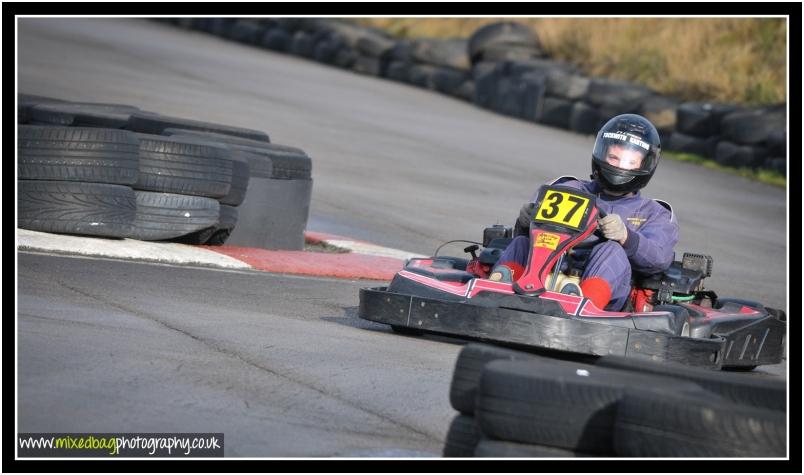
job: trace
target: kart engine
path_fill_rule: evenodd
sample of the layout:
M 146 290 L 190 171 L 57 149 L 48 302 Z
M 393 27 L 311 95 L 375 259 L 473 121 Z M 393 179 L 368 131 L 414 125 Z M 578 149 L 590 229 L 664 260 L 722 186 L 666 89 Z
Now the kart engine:
M 635 284 L 636 288 L 654 291 L 650 303 L 655 305 L 668 304 L 680 301 L 692 300 L 695 294 L 704 290 L 703 282 L 704 278 L 711 276 L 713 264 L 713 258 L 707 255 L 688 253 L 684 253 L 681 261 L 674 261 L 670 267 L 665 272 L 640 279 Z

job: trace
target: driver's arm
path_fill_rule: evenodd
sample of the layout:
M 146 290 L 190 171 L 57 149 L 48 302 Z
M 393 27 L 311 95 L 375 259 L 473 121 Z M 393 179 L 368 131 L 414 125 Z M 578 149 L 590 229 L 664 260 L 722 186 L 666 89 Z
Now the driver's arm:
M 675 215 L 660 205 L 656 204 L 646 221 L 639 228 L 634 228 L 626 222 L 628 230 L 628 235 L 623 247 L 631 263 L 633 272 L 645 274 L 653 274 L 665 271 L 672 263 L 674 255 L 674 248 L 678 241 L 679 233 L 679 227 L 676 220 Z

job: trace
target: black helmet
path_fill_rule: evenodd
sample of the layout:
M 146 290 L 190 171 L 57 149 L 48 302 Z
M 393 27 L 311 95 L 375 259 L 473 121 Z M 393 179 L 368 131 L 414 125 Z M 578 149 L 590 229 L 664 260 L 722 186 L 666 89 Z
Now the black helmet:
M 659 161 L 661 148 L 658 132 L 652 123 L 642 116 L 634 114 L 623 114 L 610 119 L 598 132 L 592 155 L 592 178 L 600 184 L 603 189 L 618 192 L 633 192 L 647 185 L 654 173 Z

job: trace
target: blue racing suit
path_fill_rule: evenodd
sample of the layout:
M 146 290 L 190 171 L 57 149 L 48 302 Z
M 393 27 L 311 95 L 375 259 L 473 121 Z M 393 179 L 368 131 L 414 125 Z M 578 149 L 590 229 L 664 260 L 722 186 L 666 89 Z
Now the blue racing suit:
M 618 311 L 624 307 L 630 294 L 632 272 L 647 275 L 659 273 L 669 268 L 673 261 L 674 249 L 679 237 L 679 229 L 676 218 L 670 207 L 654 200 L 641 197 L 639 191 L 625 196 L 614 196 L 604 193 L 597 182 L 579 180 L 573 177 L 562 177 L 549 183 L 575 188 L 597 196 L 597 207 L 607 214 L 619 214 L 628 229 L 626 241 L 623 245 L 615 241 L 611 241 L 593 234 L 584 243 L 584 249 L 572 252 L 575 266 L 583 269 L 582 279 L 599 276 L 608 283 L 611 289 L 611 298 L 605 310 Z M 518 235 L 499 257 L 498 263 L 515 262 L 526 268 L 529 253 L 529 235 Z M 538 195 L 538 189 L 530 201 L 535 202 Z

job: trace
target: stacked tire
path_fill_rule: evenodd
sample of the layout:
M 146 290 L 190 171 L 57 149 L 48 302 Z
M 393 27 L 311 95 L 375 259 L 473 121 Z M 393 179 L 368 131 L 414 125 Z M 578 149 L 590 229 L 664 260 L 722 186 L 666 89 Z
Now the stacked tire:
M 784 457 L 786 452 L 786 394 L 784 380 L 756 380 L 743 374 L 723 373 L 671 364 L 663 364 L 615 356 L 606 356 L 591 364 L 553 359 L 513 350 L 478 344 L 468 344 L 458 357 L 450 391 L 450 403 L 458 411 L 448 431 L 443 456 L 448 457 L 539 458 L 592 457 Z
M 221 208 L 221 220 L 213 231 L 210 244 L 217 244 L 228 238 L 227 243 L 231 245 L 272 249 L 301 250 L 304 246 L 303 234 L 309 215 L 309 206 L 312 190 L 312 159 L 301 149 L 240 136 L 225 135 L 220 133 L 171 127 L 163 129 L 162 133 L 176 140 L 200 140 L 218 144 L 230 150 L 234 163 L 233 172 L 235 176 L 231 193 L 220 200 Z M 240 226 L 234 227 L 234 222 L 239 222 Z
M 136 213 L 136 197 L 132 187 L 137 182 L 139 161 L 139 142 L 132 132 L 120 130 L 36 125 L 20 125 L 18 139 L 18 224 L 21 228 L 45 232 L 75 234 L 109 237 L 126 237 L 132 234 Z
M 270 143 L 269 135 L 259 131 L 144 112 L 135 107 L 115 104 L 74 103 L 38 96 L 20 96 L 19 101 L 19 227 L 38 231 L 158 241 L 170 240 L 193 244 L 221 245 L 228 240 L 242 217 L 240 211 L 247 198 L 259 212 L 252 216 L 248 213 L 240 244 L 274 249 L 302 249 L 312 184 L 310 158 L 299 149 Z M 270 180 L 274 186 L 263 186 L 262 180 Z M 248 186 L 254 176 L 258 186 Z

